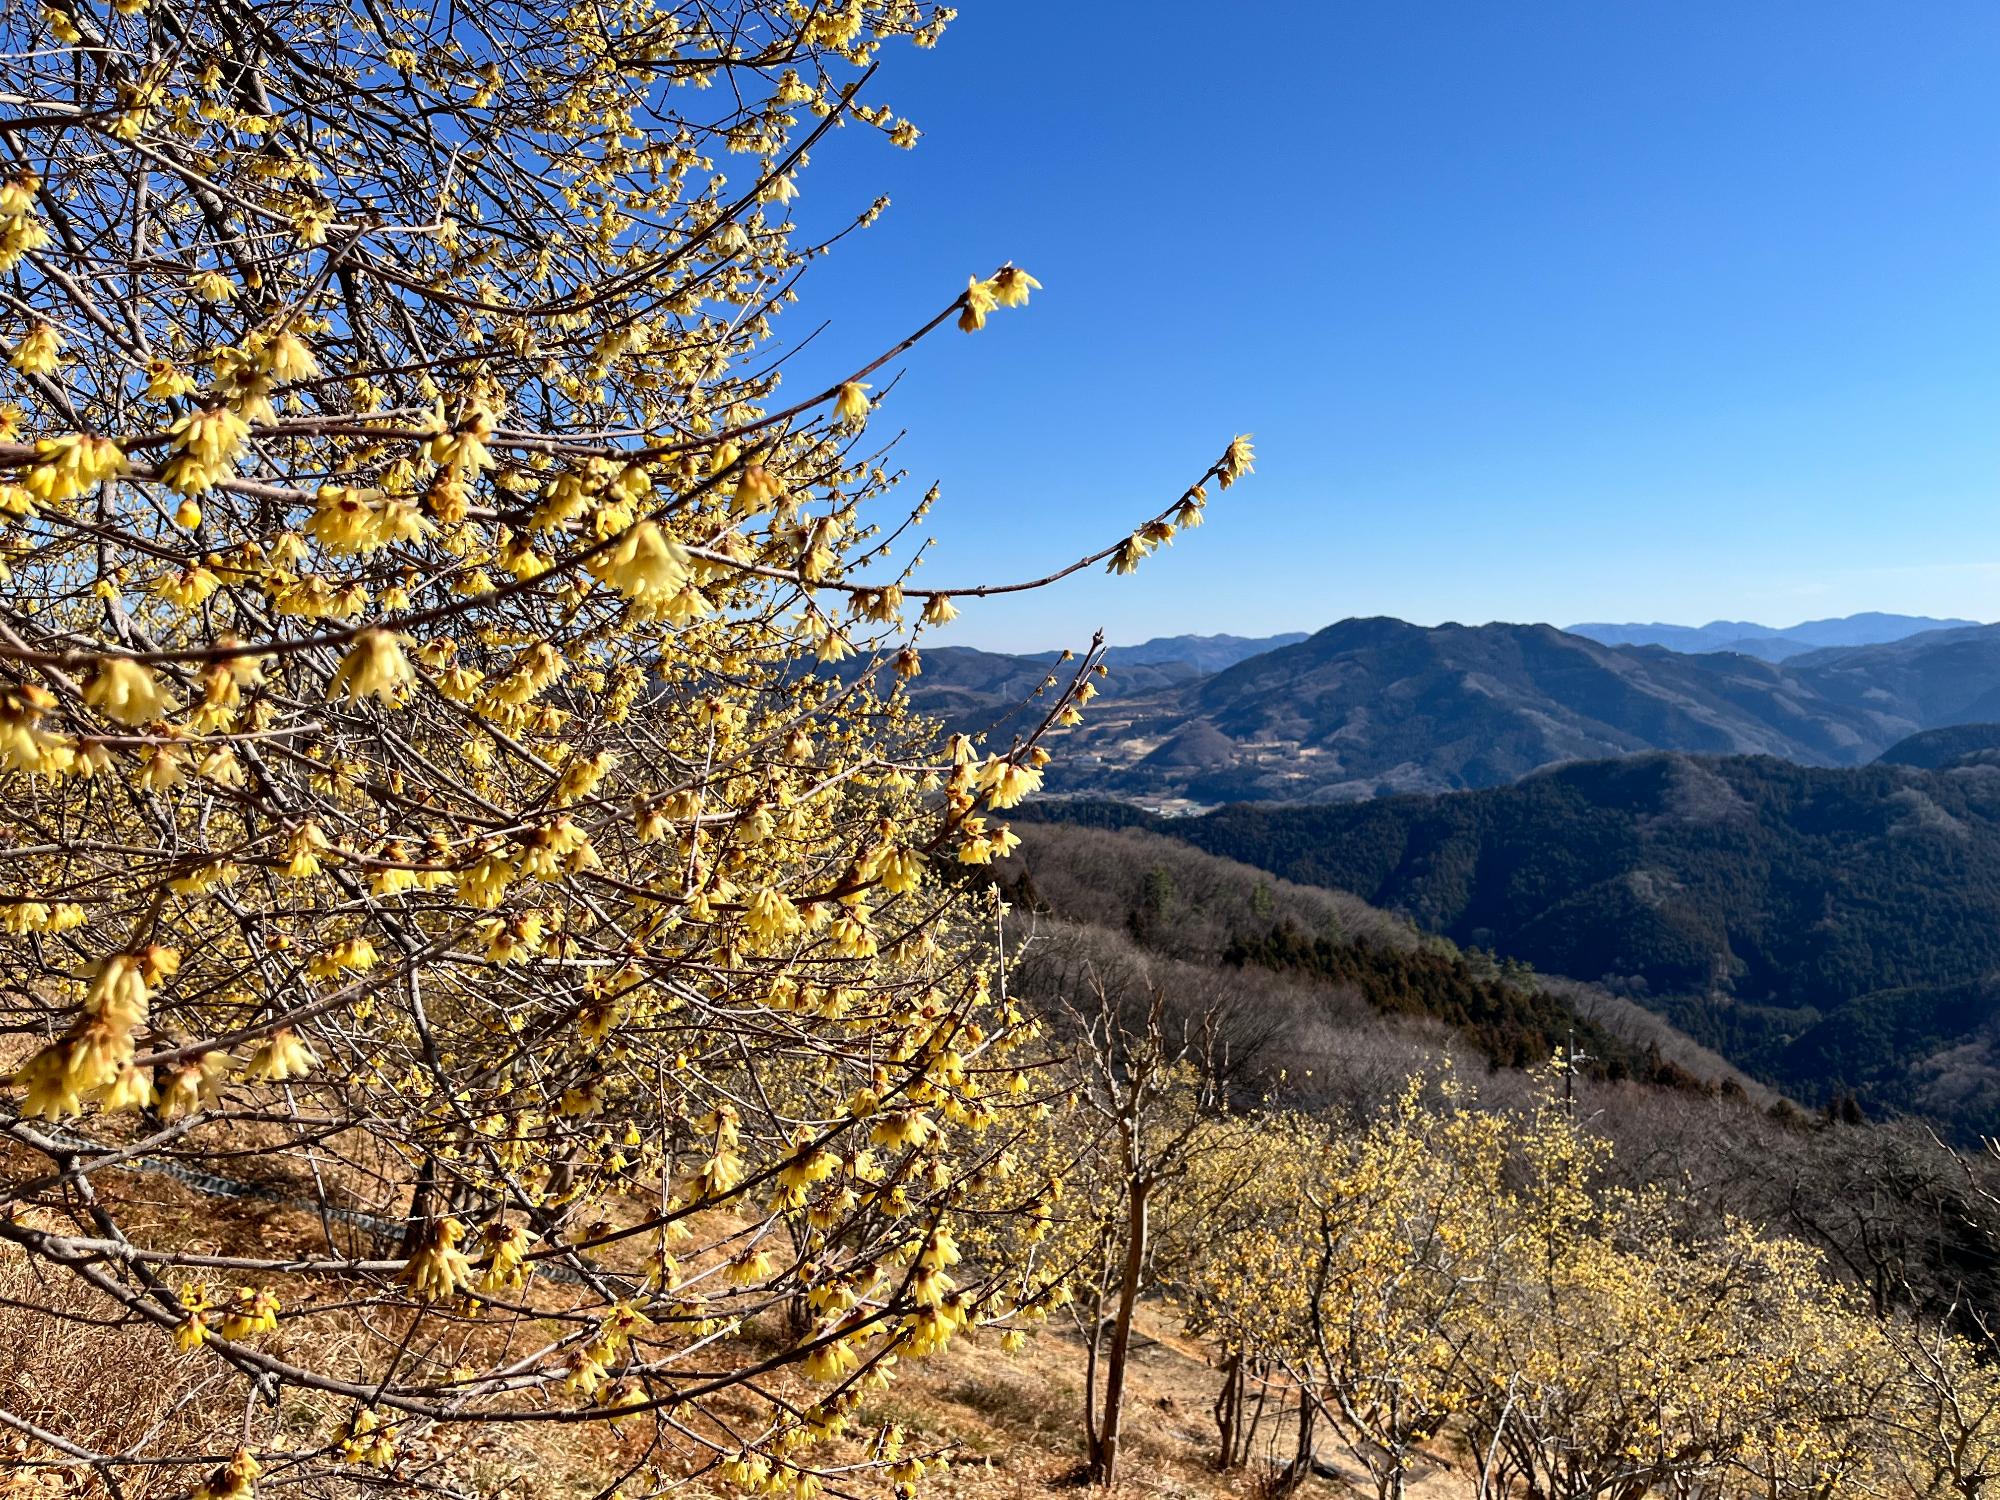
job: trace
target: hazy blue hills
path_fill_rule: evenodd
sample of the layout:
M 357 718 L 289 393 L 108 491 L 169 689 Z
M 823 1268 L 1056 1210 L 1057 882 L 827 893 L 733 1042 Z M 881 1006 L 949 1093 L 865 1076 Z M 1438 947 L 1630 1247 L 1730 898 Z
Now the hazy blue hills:
M 1788 627 L 1771 627 L 1747 621 L 1716 621 L 1697 627 L 1657 623 L 1584 623 L 1566 627 L 1568 633 L 1581 635 L 1608 645 L 1656 645 L 1684 653 L 1734 652 L 1776 662 L 1817 648 L 1858 646 L 1894 642 L 1925 631 L 1975 626 L 1975 621 L 1868 612 L 1849 616 L 1807 621 Z
M 1808 1100 L 1852 1090 L 1870 1111 L 1921 1111 L 1968 1137 L 2000 1121 L 2000 767 L 1977 764 L 1932 772 L 1894 765 L 1823 770 L 1767 757 L 1698 758 L 1658 754 L 1564 766 L 1492 790 L 1313 807 L 1232 806 L 1201 817 L 1166 819 L 1111 805 L 1045 803 L 1041 816 L 1144 826 L 1293 881 L 1343 890 L 1443 935 L 1638 999 L 1751 1073 Z
M 1766 754 L 1811 766 L 1865 765 L 1913 734 L 1952 725 L 2000 721 L 2000 626 L 1953 626 L 1863 645 L 1813 646 L 1775 662 L 1739 652 L 1682 652 L 1658 645 L 1614 645 L 1540 624 L 1419 625 L 1380 617 L 1344 620 L 1306 637 L 1172 637 L 1115 649 L 1083 726 L 1063 734 L 1048 786 L 1058 793 L 1116 796 L 1160 807 L 1213 806 L 1235 801 L 1308 803 L 1501 786 L 1549 765 L 1662 751 L 1715 755 Z M 955 647 L 931 647 L 909 689 L 914 706 L 960 730 L 984 731 L 1001 742 L 1042 719 L 1047 701 L 1034 696 L 1052 674 L 1065 682 L 1076 668 L 1053 654 L 1013 655 Z M 1822 638 L 1935 622 L 1880 615 L 1804 623 L 1793 630 Z
M 1134 645 L 1107 647 L 1104 660 L 1115 669 L 1123 667 L 1183 664 L 1200 672 L 1216 672 L 1257 654 L 1308 639 L 1306 632 L 1290 632 L 1267 637 L 1252 638 L 1226 634 L 1159 637 Z M 1061 656 L 1059 652 L 1034 653 L 1030 659 L 1052 661 Z

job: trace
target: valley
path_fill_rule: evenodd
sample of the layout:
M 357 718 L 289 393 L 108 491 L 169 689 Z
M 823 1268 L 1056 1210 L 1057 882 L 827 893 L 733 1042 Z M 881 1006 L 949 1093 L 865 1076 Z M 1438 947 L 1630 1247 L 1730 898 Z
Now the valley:
M 1627 1007 L 1746 1084 L 1822 1109 L 1842 1102 L 1870 1117 L 1916 1116 L 1971 1144 L 2000 1119 L 2000 723 L 2000 627 L 1870 614 L 1765 633 L 1800 646 L 1777 661 L 1739 651 L 1680 651 L 1652 641 L 1614 644 L 1543 625 L 1417 626 L 1391 619 L 1344 620 L 1300 641 L 1176 638 L 1113 655 L 1082 724 L 1063 733 L 1042 795 L 1023 811 L 1038 824 L 1156 835 L 1303 886 L 1351 896 L 1424 938 L 1538 976 L 1527 992 L 1549 996 L 1558 982 Z M 1056 660 L 933 648 L 907 690 L 914 705 L 998 741 L 1041 717 L 1035 692 L 1049 674 L 1074 671 Z M 1355 976 L 1352 960 L 1322 948 L 1309 920 L 1288 927 L 1237 923 L 1232 961 L 1298 974 Z M 1479 1042 L 1491 1064 L 1516 1065 L 1554 1045 L 1553 1023 L 1527 1005 Z M 1750 627 L 1723 621 L 1707 628 L 1585 627 L 1606 635 L 1703 641 Z M 1407 972 L 1373 981 L 1389 1012 L 1423 987 Z M 1595 1038 L 1595 1055 L 1619 1059 L 1622 1045 Z
M 1916 1113 L 1970 1140 L 1991 1130 L 2000 1100 L 2000 802 L 2000 769 L 1972 755 L 1931 770 L 1889 764 L 1850 769 L 1806 768 L 1771 757 L 1702 758 L 1662 753 L 1560 766 L 1497 789 L 1311 806 L 1236 805 L 1197 817 L 1163 819 L 1125 805 L 1050 801 L 1039 816 L 1155 831 L 1298 882 L 1349 892 L 1430 932 L 1638 1001 L 1771 1086 L 1818 1105 L 1851 1094 L 1870 1114 Z

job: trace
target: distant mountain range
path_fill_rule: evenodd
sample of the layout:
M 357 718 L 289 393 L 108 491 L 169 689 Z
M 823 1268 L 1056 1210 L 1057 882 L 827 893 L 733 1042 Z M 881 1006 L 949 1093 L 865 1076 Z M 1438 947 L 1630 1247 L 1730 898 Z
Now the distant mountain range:
M 1250 638 L 1226 634 L 1206 635 L 1183 635 L 1154 638 L 1137 645 L 1108 647 L 1103 659 L 1114 668 L 1134 666 L 1161 666 L 1184 665 L 1204 674 L 1219 671 L 1251 656 L 1308 639 L 1307 632 L 1289 632 L 1267 637 Z M 1032 653 L 1028 660 L 1055 661 L 1061 652 Z
M 1968 628 L 1980 622 L 1869 612 L 1843 617 L 1806 621 L 1789 627 L 1775 628 L 1747 621 L 1715 621 L 1699 627 L 1654 623 L 1584 623 L 1567 627 L 1567 632 L 1610 645 L 1655 645 L 1685 653 L 1734 652 L 1776 662 L 1814 649 L 1887 643 L 1930 630 Z
M 1840 770 L 1806 768 L 1767 757 L 1698 758 L 1666 753 L 1562 766 L 1492 790 L 1321 807 L 1232 806 L 1198 818 L 1159 818 L 1121 804 L 1047 801 L 1030 804 L 1034 816 L 1156 831 L 1296 882 L 1343 890 L 1446 936 L 1572 978 L 1597 982 L 1655 1009 L 1688 1034 L 1763 1080 L 1816 1103 L 1853 1090 L 1871 1113 L 1910 1109 L 1950 1125 L 1965 1139 L 1992 1132 L 2000 1111 L 2000 767 L 1976 759 L 2000 732 L 1987 724 L 1939 771 L 1888 763 Z
M 1775 662 L 1731 652 L 1686 653 L 1657 645 L 1612 645 L 1545 625 L 1420 626 L 1379 618 L 1345 620 L 1304 639 L 1179 638 L 1126 649 L 1081 726 L 1065 734 L 1048 785 L 1055 792 L 1117 796 L 1171 809 L 1244 801 L 1317 802 L 1498 786 L 1550 765 L 1663 750 L 1711 754 L 1765 754 L 1813 766 L 1862 766 L 1919 730 L 2000 719 L 2000 626 L 1959 625 L 1867 644 L 1812 648 Z M 1052 671 L 1052 656 L 1020 657 L 946 647 L 928 649 L 910 692 L 917 708 L 1002 740 L 1042 713 L 1019 708 Z M 1834 637 L 1930 623 L 1893 615 L 1793 626 L 1792 636 Z M 1216 670 L 1189 658 L 1234 661 Z
M 1344 620 L 1303 639 L 1153 641 L 1119 654 L 1083 724 L 1061 736 L 1045 797 L 1023 809 L 1027 816 L 1150 829 L 1290 879 L 1346 891 L 1439 934 L 1636 1000 L 1766 1082 L 1815 1102 L 1854 1092 L 1869 1110 L 1920 1112 L 1969 1140 L 2000 1118 L 2000 627 L 1876 614 L 1744 636 L 1735 621 L 1669 636 L 1701 648 L 1715 635 L 1765 642 L 1765 650 L 1680 650 L 1657 639 L 1612 643 L 1545 625 L 1418 626 L 1387 618 Z M 925 651 L 916 705 L 1003 740 L 1047 708 L 1017 709 L 1056 668 L 1054 660 L 945 649 Z M 1670 634 L 1676 627 L 1589 626 L 1582 631 Z M 1265 946 L 1289 953 L 1307 940 L 1277 932 Z

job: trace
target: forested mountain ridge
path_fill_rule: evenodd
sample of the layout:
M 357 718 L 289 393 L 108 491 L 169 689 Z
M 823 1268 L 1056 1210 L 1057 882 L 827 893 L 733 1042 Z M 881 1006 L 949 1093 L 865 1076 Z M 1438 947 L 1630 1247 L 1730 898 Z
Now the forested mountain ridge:
M 1813 705 L 1784 672 L 1745 658 L 1686 656 L 1655 648 L 1618 651 L 1541 625 L 1415 627 L 1391 618 L 1345 621 L 1294 647 L 1254 657 L 1181 693 L 1204 718 L 1241 746 L 1299 747 L 1293 762 L 1262 756 L 1201 779 L 1194 790 L 1206 801 L 1288 795 L 1288 782 L 1301 783 L 1311 796 L 1347 796 L 1385 790 L 1442 790 L 1500 784 L 1552 762 L 1633 753 L 1663 746 L 1713 753 L 1767 753 L 1816 762 L 1843 761 L 1880 731 L 1869 708 Z
M 1891 747 L 1877 759 L 1880 764 L 1906 765 L 1921 769 L 1941 769 L 1953 766 L 2000 760 L 2000 724 L 1980 722 L 1950 725 L 1917 733 Z
M 1544 625 L 1419 626 L 1379 617 L 1341 621 L 1302 641 L 1251 654 L 1212 674 L 1180 662 L 1113 664 L 1083 725 L 1065 735 L 1049 783 L 1052 791 L 1136 799 L 1158 807 L 1250 801 L 1316 802 L 1497 786 L 1549 765 L 1664 750 L 1716 755 L 1769 754 L 1809 766 L 1863 765 L 1915 731 L 2000 716 L 2000 626 L 1931 631 L 1888 643 L 1809 651 L 1778 664 L 1735 653 L 1685 654 L 1657 646 L 1609 646 Z M 1021 704 L 1050 673 L 1071 670 L 1053 661 L 934 647 L 909 687 L 912 704 L 960 729 L 1010 735 L 1040 718 Z
M 1708 759 L 1662 754 L 1558 767 L 1501 789 L 1304 808 L 1229 807 L 1200 818 L 1154 820 L 1128 810 L 1045 805 L 1044 815 L 1146 825 L 1292 880 L 1348 891 L 1436 933 L 1639 999 L 1758 1077 L 1810 1101 L 1852 1091 L 1869 1110 L 1922 1112 L 1964 1135 L 1991 1129 L 2000 1100 L 2000 768 L 1975 766 L 1932 772 L 1888 764 L 1841 770 L 1800 767 L 1769 756 Z

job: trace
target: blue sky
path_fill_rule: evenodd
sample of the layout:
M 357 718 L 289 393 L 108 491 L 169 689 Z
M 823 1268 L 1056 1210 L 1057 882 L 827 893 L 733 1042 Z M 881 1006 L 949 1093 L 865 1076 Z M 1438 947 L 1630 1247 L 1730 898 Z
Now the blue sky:
M 803 218 L 890 195 L 892 210 L 811 272 L 791 330 L 831 323 L 800 370 L 887 342 L 1004 258 L 1033 271 L 1047 290 L 972 337 L 946 329 L 914 356 L 876 425 L 909 431 L 898 453 L 918 486 L 942 482 L 926 584 L 1032 576 L 1106 542 L 1166 502 L 1241 429 L 1257 434 L 1258 475 L 1211 505 L 1209 522 L 1129 579 L 1092 572 L 1030 599 L 969 606 L 949 642 L 1020 650 L 1188 631 L 1262 634 L 1378 612 L 1419 621 L 1751 618 L 1771 623 L 1870 609 L 2000 619 L 2000 11 L 1988 3 L 1433 3 L 972 0 L 936 51 L 893 50 L 872 91 L 926 131 L 915 152 L 891 152 L 871 132 L 841 131 L 804 175 Z

